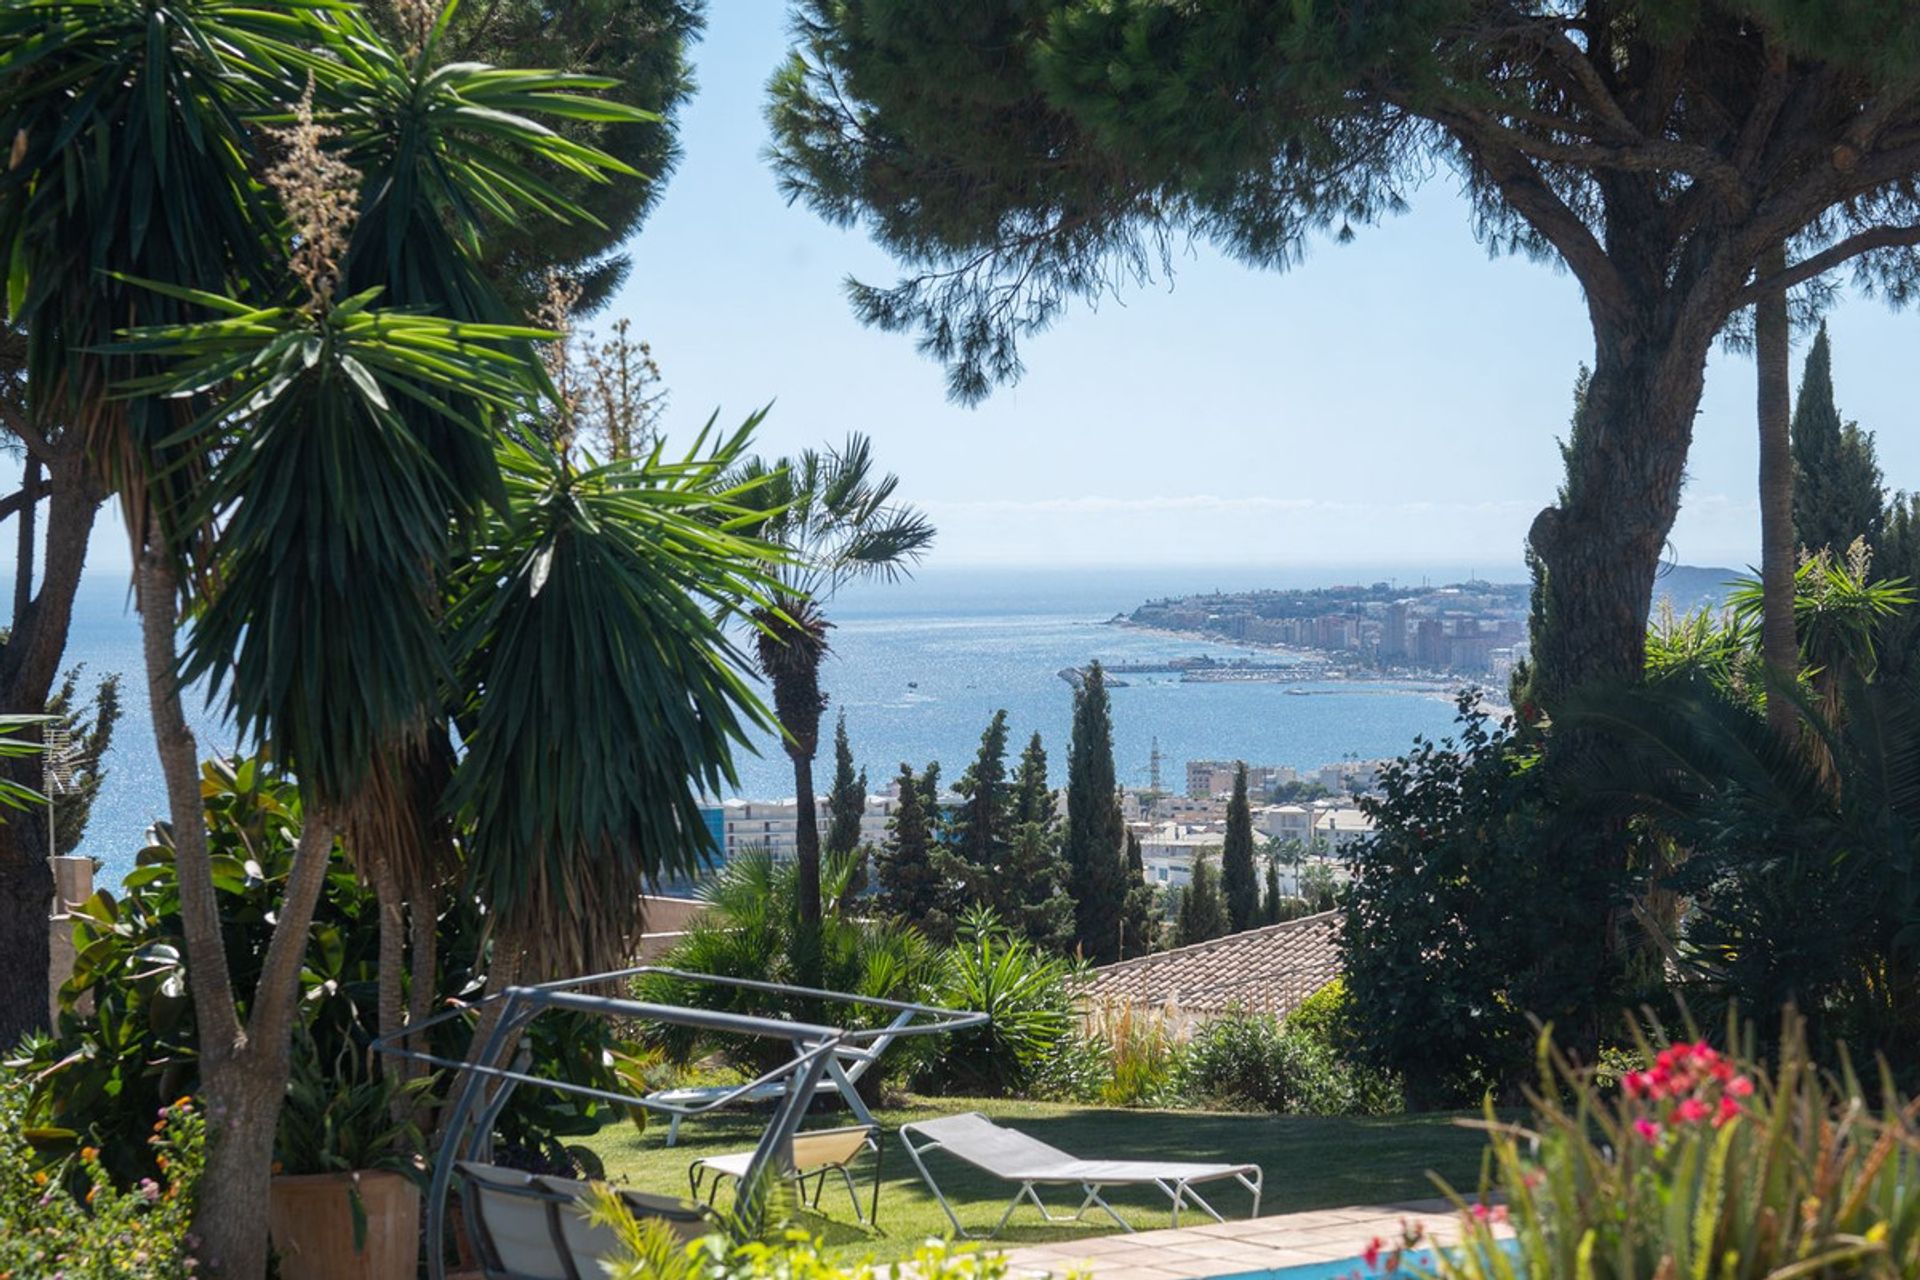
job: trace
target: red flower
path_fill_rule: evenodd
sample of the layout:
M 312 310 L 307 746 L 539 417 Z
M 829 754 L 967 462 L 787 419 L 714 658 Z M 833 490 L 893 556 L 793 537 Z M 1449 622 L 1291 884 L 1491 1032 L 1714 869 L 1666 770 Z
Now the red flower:
M 1727 1083 L 1727 1092 L 1738 1099 L 1753 1095 L 1754 1085 L 1750 1078 L 1743 1076 L 1736 1076 Z
M 1637 1119 L 1634 1123 L 1635 1131 L 1650 1145 L 1657 1144 L 1661 1133 L 1659 1125 L 1644 1116 Z
M 1718 1128 L 1723 1126 L 1737 1117 L 1741 1112 L 1741 1108 L 1738 1102 L 1730 1096 L 1722 1096 L 1719 1101 L 1717 1112 L 1714 1121 L 1714 1126 Z
M 1712 1114 L 1708 1104 L 1696 1097 L 1689 1097 L 1680 1103 L 1673 1113 L 1673 1119 L 1678 1123 L 1697 1124 L 1703 1122 Z
M 1375 1237 L 1368 1244 L 1362 1255 L 1362 1259 L 1368 1269 L 1373 1270 L 1377 1269 L 1382 1251 L 1385 1247 L 1385 1243 L 1380 1237 Z

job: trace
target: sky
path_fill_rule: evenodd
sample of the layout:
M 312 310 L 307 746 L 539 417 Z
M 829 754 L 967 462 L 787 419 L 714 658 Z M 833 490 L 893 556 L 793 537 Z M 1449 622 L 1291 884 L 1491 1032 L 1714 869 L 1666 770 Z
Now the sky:
M 1592 343 L 1576 282 L 1546 264 L 1490 256 L 1474 242 L 1451 177 L 1436 176 L 1404 214 L 1344 245 L 1323 241 L 1289 272 L 1256 272 L 1197 244 L 1179 259 L 1173 279 L 1068 313 L 1051 331 L 1025 343 L 1026 378 L 971 409 L 946 400 L 942 368 L 915 352 L 911 337 L 863 329 L 845 302 L 843 280 L 892 281 L 898 269 L 856 229 L 840 230 L 782 199 L 766 161 L 765 84 L 787 47 L 784 8 L 772 0 L 711 3 L 708 33 L 694 53 L 700 90 L 680 115 L 684 158 L 632 247 L 633 275 L 595 325 L 625 316 L 652 345 L 671 393 L 667 431 L 684 438 L 717 410 L 725 423 L 771 405 L 758 446 L 771 455 L 867 433 L 879 459 L 941 531 L 929 565 L 1246 566 L 1462 566 L 1498 577 L 1518 575 L 1525 529 L 1555 490 L 1574 374 Z M 1743 566 L 1757 560 L 1756 454 L 1751 359 L 1719 354 L 1712 362 L 1671 555 L 1681 563 Z M 1907 364 L 1915 320 L 1867 299 L 1846 299 L 1830 314 L 1840 412 L 1876 432 L 1889 485 L 1920 489 L 1920 437 L 1909 431 Z M 110 520 L 95 545 L 101 564 L 125 564 L 123 538 Z

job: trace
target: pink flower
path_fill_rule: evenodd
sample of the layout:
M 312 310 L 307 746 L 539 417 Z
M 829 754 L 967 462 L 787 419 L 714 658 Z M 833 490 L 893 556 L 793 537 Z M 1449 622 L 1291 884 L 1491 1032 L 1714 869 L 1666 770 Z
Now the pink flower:
M 1736 1076 L 1727 1082 L 1726 1088 L 1728 1093 L 1737 1098 L 1743 1098 L 1751 1096 L 1754 1092 L 1754 1085 L 1750 1078 L 1743 1076 Z
M 1698 1124 L 1708 1119 L 1712 1111 L 1705 1102 L 1696 1097 L 1689 1097 L 1680 1103 L 1673 1113 L 1675 1122 L 1690 1124 Z
M 1374 1237 L 1363 1252 L 1362 1259 L 1369 1271 L 1377 1269 L 1382 1252 L 1385 1247 L 1385 1241 L 1378 1237 Z
M 1634 1123 L 1635 1132 L 1650 1145 L 1656 1144 L 1661 1136 L 1660 1126 L 1650 1119 L 1641 1116 Z
M 1741 1114 L 1741 1107 L 1735 1099 L 1729 1096 L 1722 1096 L 1719 1102 L 1714 1121 L 1715 1128 L 1723 1127 Z

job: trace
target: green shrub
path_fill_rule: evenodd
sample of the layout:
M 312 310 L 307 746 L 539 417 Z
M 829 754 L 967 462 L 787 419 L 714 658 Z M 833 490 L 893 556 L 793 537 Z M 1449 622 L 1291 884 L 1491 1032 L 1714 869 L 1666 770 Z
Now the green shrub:
M 1182 1104 L 1175 1087 L 1185 1043 L 1165 1015 L 1145 1012 L 1123 1003 L 1112 1003 L 1083 1012 L 1081 1025 L 1062 1039 L 1036 1072 L 1029 1092 L 1035 1096 L 1068 1101 L 1125 1107 L 1170 1107 Z
M 713 975 L 810 986 L 880 999 L 920 1000 L 939 982 L 940 955 L 917 930 L 889 922 L 858 919 L 843 905 L 858 862 L 850 857 L 829 858 L 822 869 L 822 900 L 829 905 L 816 931 L 802 929 L 798 916 L 796 868 L 760 849 L 736 855 L 700 889 L 705 910 L 661 963 L 663 967 Z M 818 1021 L 823 1017 L 842 1027 L 873 1028 L 893 1020 L 892 1011 L 842 1004 L 825 1011 L 812 998 L 684 980 L 653 973 L 635 982 L 635 996 L 647 1001 L 738 1013 Z M 689 1028 L 654 1025 L 645 1029 L 647 1044 L 663 1053 L 669 1062 L 683 1067 L 718 1049 L 754 1076 L 790 1061 L 792 1046 L 764 1038 L 719 1036 Z M 911 1070 L 926 1037 L 909 1037 L 882 1056 L 860 1082 L 864 1092 Z
M 1494 1172 L 1476 1207 L 1463 1207 L 1465 1246 L 1417 1266 L 1400 1252 L 1418 1238 L 1397 1242 L 1383 1264 L 1445 1280 L 1507 1280 L 1516 1275 L 1611 1280 L 1696 1276 L 1725 1280 L 1844 1277 L 1892 1280 L 1920 1274 L 1920 1129 L 1916 1110 L 1883 1081 L 1878 1109 L 1851 1071 L 1824 1078 L 1808 1061 L 1802 1024 L 1789 1017 L 1777 1072 L 1716 1051 L 1703 1042 L 1667 1044 L 1618 1089 L 1605 1088 L 1541 1042 L 1541 1086 L 1530 1098 L 1535 1116 L 1528 1126 L 1501 1124 L 1488 1109 Z M 1499 1221 L 1510 1221 L 1516 1241 L 1511 1252 L 1494 1238 Z
M 187 1236 L 204 1145 L 204 1121 L 185 1098 L 162 1108 L 140 1144 L 148 1150 L 157 1175 L 122 1189 L 102 1164 L 98 1148 L 84 1147 L 48 1166 L 27 1142 L 29 1097 L 24 1081 L 0 1074 L 0 1276 L 26 1280 L 57 1276 L 67 1280 L 186 1280 L 195 1273 Z
M 846 1265 L 829 1260 L 824 1240 L 795 1229 L 773 1238 L 742 1243 L 718 1234 L 682 1246 L 659 1222 L 638 1222 L 602 1184 L 590 1190 L 584 1205 L 592 1219 L 616 1232 L 622 1242 L 619 1252 L 604 1263 L 608 1280 L 908 1280 L 1005 1280 L 1012 1272 L 1004 1253 L 979 1243 L 955 1243 L 929 1238 L 908 1259 L 883 1266 L 866 1260 Z
M 988 1023 L 943 1037 L 938 1052 L 925 1058 L 916 1081 L 932 1091 L 991 1096 L 1022 1093 L 1032 1085 L 1040 1068 L 1071 1031 L 1074 963 L 1037 947 L 1004 927 L 990 911 L 978 908 L 962 920 L 958 942 L 947 952 L 936 1000 L 947 1007 L 987 1013 Z
M 1210 1021 L 1194 1032 L 1182 1056 L 1177 1088 L 1189 1104 L 1285 1113 L 1323 1115 L 1378 1114 L 1399 1110 L 1398 1092 L 1382 1075 L 1356 1066 L 1325 1041 L 1264 1014 L 1235 1013 Z

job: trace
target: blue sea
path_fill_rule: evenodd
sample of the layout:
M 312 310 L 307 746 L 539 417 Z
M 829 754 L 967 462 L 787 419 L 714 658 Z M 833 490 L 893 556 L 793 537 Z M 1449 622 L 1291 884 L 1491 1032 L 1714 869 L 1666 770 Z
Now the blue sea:
M 1042 734 L 1059 784 L 1063 778 L 1073 691 L 1057 672 L 1093 660 L 1138 660 L 1206 653 L 1233 658 L 1253 651 L 1123 628 L 1110 621 L 1150 597 L 1207 590 L 1385 580 L 1395 575 L 1385 570 L 1165 569 L 1033 570 L 929 567 L 907 581 L 850 585 L 827 608 L 832 649 L 823 680 L 830 701 L 815 778 L 824 787 L 830 770 L 832 718 L 844 709 L 855 756 L 878 791 L 905 761 L 917 768 L 938 759 L 949 782 L 959 777 L 994 711 L 1006 708 L 1015 752 L 1036 729 Z M 1144 787 L 1157 740 L 1166 786 L 1181 789 L 1187 759 L 1210 758 L 1311 767 L 1350 756 L 1369 758 L 1404 752 L 1415 736 L 1446 733 L 1454 716 L 1450 691 L 1434 685 L 1352 681 L 1239 684 L 1182 684 L 1173 676 L 1133 676 L 1112 692 L 1116 761 L 1122 785 Z M 164 793 L 152 743 L 137 625 L 119 576 L 95 573 L 81 590 L 67 660 L 87 664 L 89 674 L 121 672 L 126 711 L 108 761 L 109 773 L 81 851 L 104 862 L 103 883 L 115 883 L 130 867 L 150 823 L 164 812 Z M 738 761 L 742 796 L 770 800 L 793 794 L 790 764 L 771 736 Z M 204 755 L 231 749 L 235 736 L 216 713 L 197 703 L 191 708 Z M 1287 696 L 1288 687 L 1314 690 L 1316 697 Z M 1403 583 L 1423 576 L 1401 570 Z

